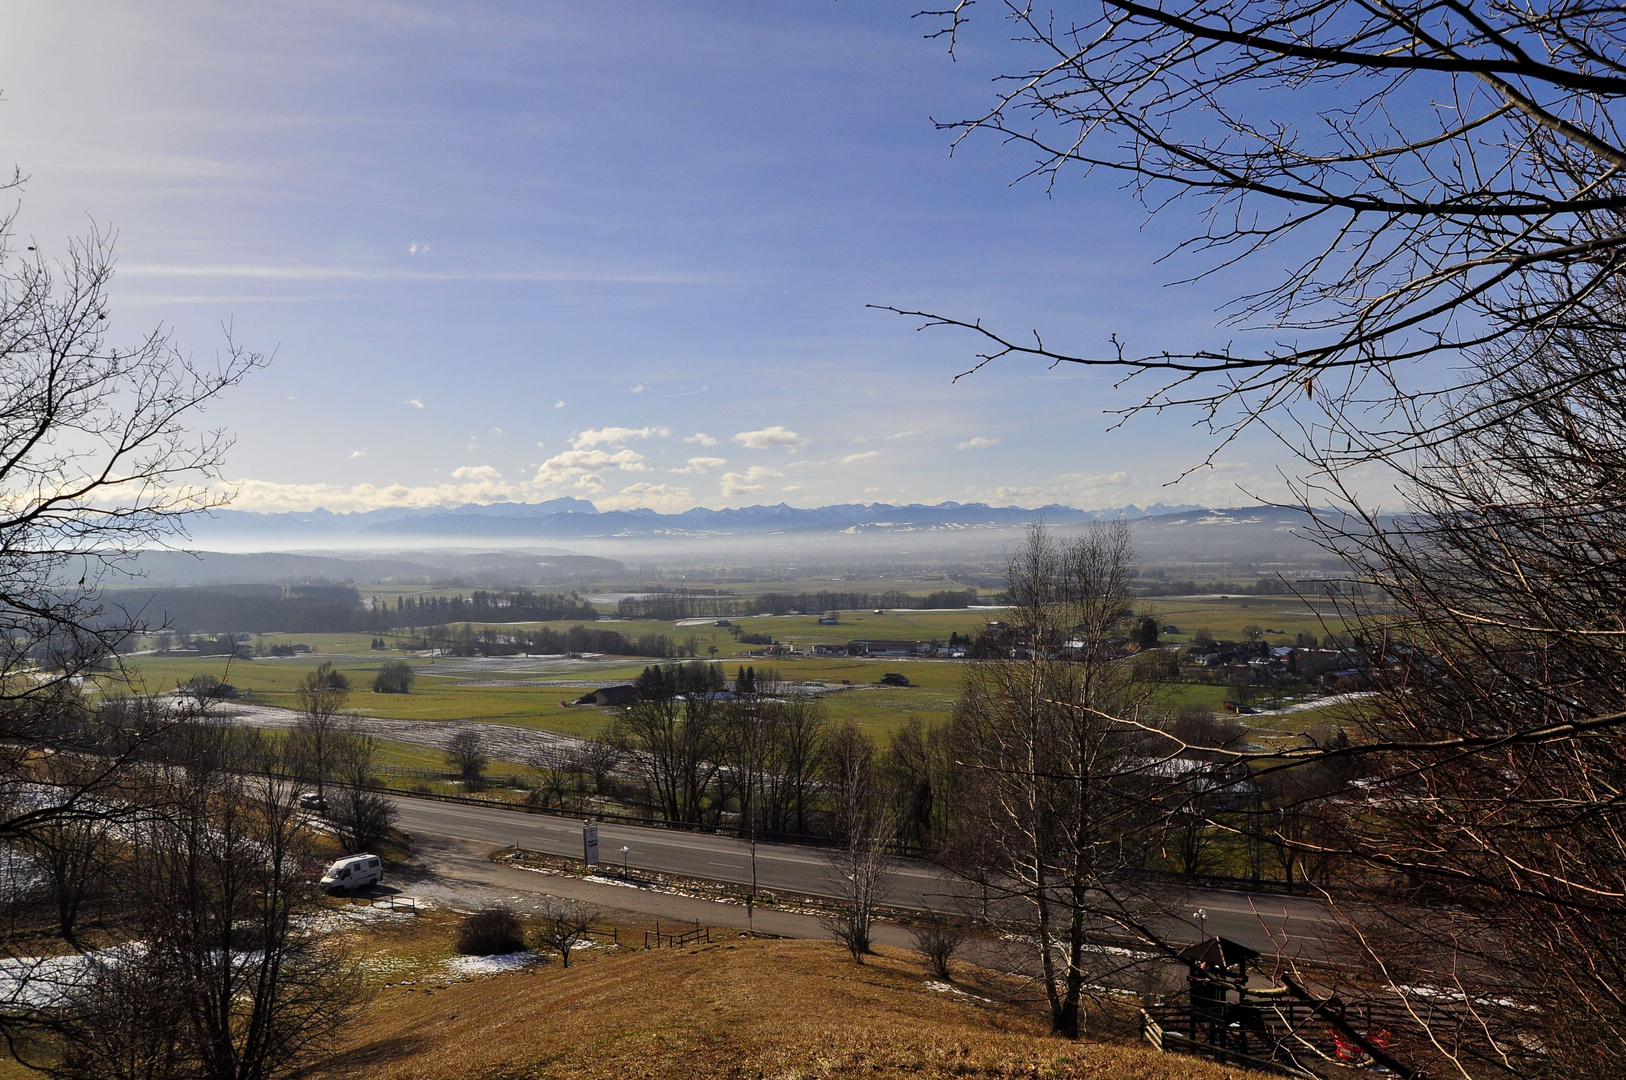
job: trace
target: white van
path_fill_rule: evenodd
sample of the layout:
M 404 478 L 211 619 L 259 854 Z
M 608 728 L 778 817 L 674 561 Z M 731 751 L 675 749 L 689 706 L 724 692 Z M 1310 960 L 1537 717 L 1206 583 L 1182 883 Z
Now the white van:
M 382 880 L 382 863 L 377 855 L 365 853 L 340 859 L 331 865 L 321 879 L 321 886 L 330 891 L 352 890 L 376 883 Z

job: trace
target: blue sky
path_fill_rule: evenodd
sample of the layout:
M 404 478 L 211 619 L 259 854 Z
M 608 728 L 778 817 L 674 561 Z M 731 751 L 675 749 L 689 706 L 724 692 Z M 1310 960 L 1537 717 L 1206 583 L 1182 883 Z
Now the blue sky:
M 200 358 L 220 347 L 223 326 L 276 359 L 207 416 L 237 436 L 227 467 L 242 509 L 351 509 L 577 495 L 607 507 L 952 500 L 1093 507 L 1157 501 L 1230 505 L 1277 491 L 1274 446 L 1245 438 L 1214 469 L 1165 487 L 1213 443 L 1192 415 L 1137 419 L 1116 432 L 1105 410 L 1132 401 L 1107 375 L 1010 361 L 954 384 L 975 350 L 971 339 L 865 308 L 878 303 L 949 311 L 1099 354 L 1113 332 L 1142 349 L 1213 343 L 1220 291 L 1163 287 L 1179 268 L 1153 265 L 1183 225 L 1179 211 L 1147 227 L 1142 207 L 1108 181 L 1013 184 L 1026 164 L 1020 152 L 978 139 L 954 152 L 931 118 L 961 119 L 991 102 L 991 76 L 1022 66 L 1022 53 L 990 11 L 951 60 L 906 3 L 809 0 L 762 2 L 85 3 L 19 1 L 0 16 L 0 131 L 7 154 L 28 175 L 16 231 L 55 251 L 92 221 L 118 231 L 115 334 L 131 337 L 161 321 Z

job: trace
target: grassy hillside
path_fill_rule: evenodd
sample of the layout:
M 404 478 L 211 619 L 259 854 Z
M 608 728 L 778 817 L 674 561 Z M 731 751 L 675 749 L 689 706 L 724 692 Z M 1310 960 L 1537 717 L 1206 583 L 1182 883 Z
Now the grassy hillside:
M 757 940 L 654 952 L 600 949 L 581 954 L 568 970 L 554 963 L 450 985 L 429 977 L 381 989 L 355 1025 L 337 1063 L 315 1077 L 355 1076 L 409 1080 L 672 1077 L 1089 1077 L 1098 1080 L 1166 1080 L 1246 1075 L 1185 1058 L 1161 1055 L 1129 1040 L 1070 1042 L 1049 1038 L 1031 1010 L 993 1002 L 986 987 L 935 985 L 912 955 L 889 950 L 860 968 L 833 943 Z

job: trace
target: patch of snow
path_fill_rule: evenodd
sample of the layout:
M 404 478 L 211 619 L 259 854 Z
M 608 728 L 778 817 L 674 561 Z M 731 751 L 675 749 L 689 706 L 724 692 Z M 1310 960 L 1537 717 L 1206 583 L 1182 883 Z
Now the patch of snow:
M 990 999 L 972 994 L 950 983 L 934 980 L 928 980 L 925 985 L 930 990 L 935 992 L 946 993 L 985 1003 L 992 1003 Z
M 542 961 L 542 957 L 530 951 L 522 951 L 513 953 L 487 956 L 460 956 L 447 961 L 446 968 L 450 974 L 466 978 L 500 974 L 520 970 Z

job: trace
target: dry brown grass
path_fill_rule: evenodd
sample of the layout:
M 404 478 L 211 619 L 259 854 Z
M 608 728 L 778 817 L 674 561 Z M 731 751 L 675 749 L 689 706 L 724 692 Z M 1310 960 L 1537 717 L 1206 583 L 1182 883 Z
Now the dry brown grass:
M 357 1022 L 338 1061 L 315 1077 L 366 1076 L 399 1080 L 681 1077 L 709 1078 L 922 1077 L 1089 1077 L 1095 1080 L 1166 1080 L 1247 1075 L 1129 1043 L 1067 1042 L 1049 1037 L 1029 1009 L 928 989 L 925 969 L 913 954 L 887 950 L 858 967 L 834 943 L 743 940 L 687 949 L 652 952 L 595 950 L 565 970 L 555 964 L 448 986 L 430 981 L 382 989 Z

